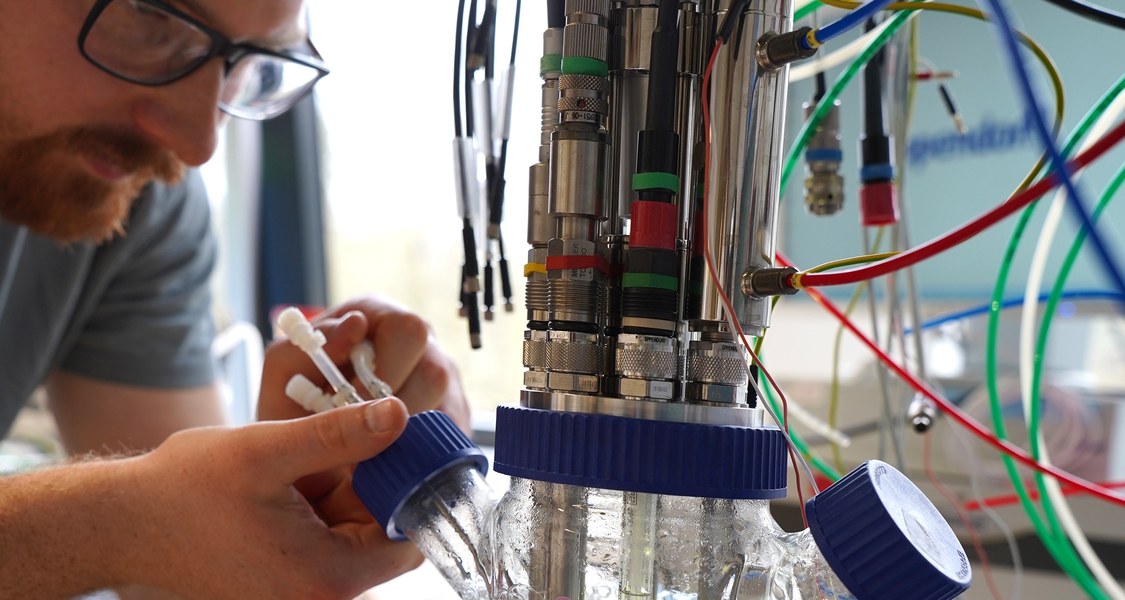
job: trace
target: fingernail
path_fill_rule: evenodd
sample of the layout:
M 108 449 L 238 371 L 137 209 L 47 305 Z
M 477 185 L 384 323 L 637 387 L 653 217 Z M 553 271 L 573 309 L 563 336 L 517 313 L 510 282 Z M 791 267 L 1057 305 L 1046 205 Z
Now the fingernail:
M 393 430 L 393 415 L 396 411 L 395 405 L 385 399 L 379 399 L 369 403 L 364 412 L 366 422 L 370 430 L 375 433 L 383 433 Z

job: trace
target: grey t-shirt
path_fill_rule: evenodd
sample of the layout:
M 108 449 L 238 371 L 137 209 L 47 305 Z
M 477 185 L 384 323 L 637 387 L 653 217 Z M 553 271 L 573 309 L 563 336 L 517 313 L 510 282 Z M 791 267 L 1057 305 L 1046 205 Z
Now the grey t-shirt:
M 132 208 L 125 234 L 103 245 L 83 244 L 63 245 L 0 220 L 0 438 L 9 428 L 16 414 L 48 374 L 57 368 L 108 382 L 163 388 L 182 388 L 208 384 L 215 376 L 209 345 L 213 336 L 209 281 L 216 255 L 205 188 L 197 172 L 191 171 L 182 183 L 171 187 L 160 184 L 148 185 Z M 7 277 L 11 282 L 6 296 L 2 284 Z

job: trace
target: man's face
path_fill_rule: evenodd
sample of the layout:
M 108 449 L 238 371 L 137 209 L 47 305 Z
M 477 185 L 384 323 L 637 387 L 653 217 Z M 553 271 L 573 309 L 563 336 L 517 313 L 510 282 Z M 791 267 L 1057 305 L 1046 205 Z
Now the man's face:
M 66 243 L 88 240 L 102 242 L 121 232 L 131 203 L 143 186 L 155 179 L 174 182 L 182 176 L 185 166 L 198 166 L 212 156 L 222 118 L 217 106 L 224 73 L 221 59 L 214 59 L 181 81 L 161 87 L 146 87 L 120 80 L 88 63 L 78 51 L 77 37 L 94 0 L 39 0 L 32 11 L 23 0 L 0 0 L 0 217 Z M 172 4 L 233 39 L 270 47 L 287 47 L 304 38 L 301 21 L 303 0 L 170 0 Z

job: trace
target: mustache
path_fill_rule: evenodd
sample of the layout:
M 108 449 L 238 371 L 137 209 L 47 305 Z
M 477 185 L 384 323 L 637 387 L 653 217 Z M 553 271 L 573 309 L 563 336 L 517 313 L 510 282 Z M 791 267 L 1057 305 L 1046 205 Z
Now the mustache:
M 156 178 L 171 184 L 178 183 L 187 168 L 171 151 L 159 147 L 137 134 L 121 129 L 84 127 L 72 129 L 58 134 L 63 137 L 62 144 L 74 151 L 101 157 L 134 175 L 145 179 Z

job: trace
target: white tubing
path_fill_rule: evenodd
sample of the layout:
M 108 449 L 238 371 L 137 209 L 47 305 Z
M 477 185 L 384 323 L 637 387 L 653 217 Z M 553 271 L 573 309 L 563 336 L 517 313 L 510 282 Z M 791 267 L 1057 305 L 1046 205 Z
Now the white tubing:
M 377 376 L 374 371 L 375 365 L 375 353 L 372 343 L 367 340 L 363 340 L 353 348 L 350 354 L 351 363 L 361 383 L 370 394 L 372 399 L 379 399 L 394 395 L 391 386 Z
M 870 31 L 855 39 L 827 56 L 790 67 L 789 82 L 794 82 L 815 76 L 817 73 L 828 70 L 848 62 L 857 55 L 877 36 L 890 24 L 891 20 L 888 19 Z
M 1019 355 L 1020 367 L 1019 371 L 1021 395 L 1025 417 L 1029 419 L 1031 406 L 1031 389 L 1036 341 L 1039 291 L 1046 268 L 1052 242 L 1061 221 L 1067 199 L 1064 190 L 1060 189 L 1055 195 L 1042 227 L 1029 270 L 1021 321 Z M 1091 546 L 1075 517 L 1056 479 L 1047 476 L 1045 483 L 1047 494 L 1054 507 L 1062 527 L 1091 572 L 1110 598 L 1117 600 L 1125 600 L 1125 589 L 1115 580 Z M 1111 127 L 1119 114 L 1125 110 L 1125 94 L 1120 94 L 1108 107 L 1091 129 L 1080 151 L 1089 147 Z M 1040 462 L 1045 465 L 1051 464 L 1041 429 L 1038 438 L 1041 449 Z
M 841 447 L 847 448 L 852 444 L 849 436 L 841 431 L 832 427 L 809 412 L 798 402 L 788 402 L 788 413 L 812 432 Z

